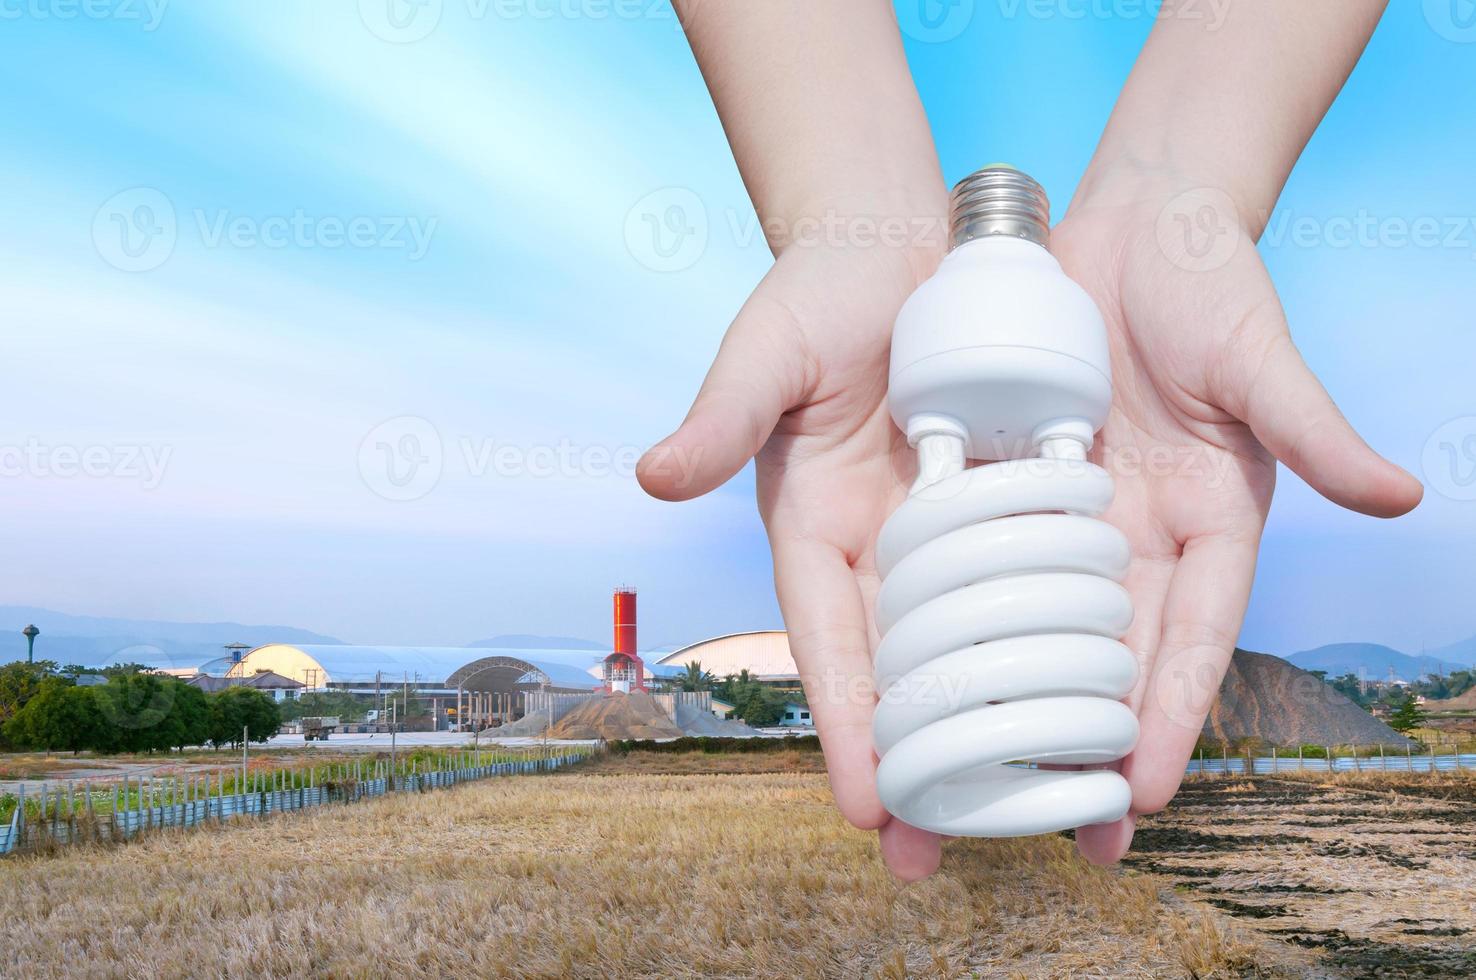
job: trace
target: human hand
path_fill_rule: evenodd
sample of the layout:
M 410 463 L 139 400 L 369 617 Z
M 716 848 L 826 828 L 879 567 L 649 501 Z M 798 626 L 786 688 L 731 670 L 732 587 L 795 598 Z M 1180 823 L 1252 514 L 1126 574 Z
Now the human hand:
M 1136 750 L 1119 764 L 1133 791 L 1133 814 L 1155 813 L 1173 797 L 1232 655 L 1248 596 L 1279 460 L 1341 507 L 1388 518 L 1410 511 L 1423 495 L 1419 481 L 1370 449 L 1343 417 L 1291 342 L 1285 315 L 1254 243 L 1255 218 L 1207 180 L 1125 166 L 1106 166 L 1088 174 L 1065 220 L 1052 232 L 1052 250 L 1064 268 L 1095 299 L 1108 325 L 1115 402 L 1094 454 L 1116 479 L 1116 498 L 1105 518 L 1126 533 L 1134 556 L 1125 584 L 1133 598 L 1135 620 L 1124 642 L 1139 655 L 1142 675 L 1129 703 L 1139 714 L 1141 731 Z M 1135 817 L 1113 824 L 1083 828 L 1076 834 L 1081 852 L 1095 862 L 1114 862 L 1128 850 Z
M 776 586 L 790 642 L 823 747 L 834 796 L 843 815 L 861 829 L 879 829 L 882 854 L 892 871 L 905 881 L 926 876 L 937 867 L 939 838 L 889 818 L 876 793 L 871 721 L 875 701 L 870 660 L 877 640 L 871 607 L 879 585 L 873 550 L 880 526 L 905 495 L 915 467 L 912 452 L 890 418 L 886 401 L 891 331 L 898 311 L 911 292 L 932 273 L 944 250 L 946 195 L 939 176 L 916 187 L 919 204 L 860 205 L 867 220 L 900 232 L 892 245 L 851 243 L 846 232 L 827 242 L 790 244 L 736 317 L 685 422 L 643 459 L 637 474 L 646 491 L 668 500 L 693 498 L 725 482 L 756 454 L 759 505 L 772 545 Z

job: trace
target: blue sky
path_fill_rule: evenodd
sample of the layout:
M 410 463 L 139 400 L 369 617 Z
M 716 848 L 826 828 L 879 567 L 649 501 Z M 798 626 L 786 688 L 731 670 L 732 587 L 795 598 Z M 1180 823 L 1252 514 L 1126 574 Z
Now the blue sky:
M 432 0 L 418 10 L 399 1 L 14 0 L 0 5 L 1 249 L 0 503 L 4 601 L 96 615 L 287 623 L 367 643 L 459 643 L 506 631 L 606 636 L 611 585 L 640 587 L 644 646 L 780 624 L 749 472 L 704 500 L 674 507 L 642 497 L 629 462 L 681 418 L 731 315 L 770 261 L 709 100 L 669 7 L 649 0 Z M 1362 64 L 1295 172 L 1281 206 L 1287 218 L 1438 219 L 1460 235 L 1442 246 L 1306 244 L 1288 235 L 1262 244 L 1304 353 L 1356 425 L 1379 449 L 1423 477 L 1423 451 L 1475 437 L 1476 198 L 1464 104 L 1476 77 L 1476 36 L 1439 3 L 1396 0 Z M 949 181 L 990 160 L 1011 159 L 1044 182 L 1061 215 L 1152 19 L 1132 0 L 957 0 L 934 21 L 899 3 L 909 53 Z M 1476 503 L 1465 501 L 1461 449 L 1416 515 L 1388 524 L 1338 512 L 1286 473 L 1274 507 L 1243 643 L 1278 653 L 1355 638 L 1416 650 L 1472 635 Z M 654 253 L 644 216 L 693 197 L 708 221 L 696 253 Z

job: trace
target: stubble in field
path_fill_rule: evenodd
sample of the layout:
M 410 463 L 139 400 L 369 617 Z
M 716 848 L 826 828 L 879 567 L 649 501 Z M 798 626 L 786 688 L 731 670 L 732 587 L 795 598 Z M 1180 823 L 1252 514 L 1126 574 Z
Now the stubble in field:
M 1238 975 L 1255 964 L 1291 973 L 1288 952 L 1216 912 L 1183 904 L 1154 876 L 1091 869 L 1063 838 L 951 843 L 940 875 L 900 889 L 879 863 L 874 835 L 849 829 L 836 815 L 822 774 L 701 775 L 578 772 L 559 776 L 497 779 L 445 791 L 292 814 L 231 830 L 162 835 L 120 848 L 78 851 L 0 863 L 0 920 L 8 924 L 3 973 L 22 976 L 300 976 L 457 975 L 482 976 L 1183 976 Z

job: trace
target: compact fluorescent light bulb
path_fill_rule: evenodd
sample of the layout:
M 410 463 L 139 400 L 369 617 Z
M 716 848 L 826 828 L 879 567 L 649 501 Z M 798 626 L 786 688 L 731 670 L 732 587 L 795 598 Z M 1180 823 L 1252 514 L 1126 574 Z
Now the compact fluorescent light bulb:
M 1016 169 L 992 165 L 959 182 L 952 195 L 952 249 L 937 271 L 902 307 L 893 334 L 889 399 L 891 414 L 919 455 L 919 477 L 910 495 L 882 529 L 877 550 L 883 584 L 875 608 L 881 640 L 874 663 L 880 696 L 874 723 L 880 797 L 890 813 L 915 826 L 952 835 L 1018 837 L 1120 819 L 1131 805 L 1128 785 L 1117 772 L 1044 770 L 1006 763 L 1095 764 L 1121 759 L 1133 748 L 1139 730 L 1133 712 L 1120 702 L 1137 680 L 1137 658 L 1118 640 L 1133 619 L 1129 596 L 1119 583 L 1128 567 L 1129 547 L 1121 532 L 1098 518 L 1112 500 L 1112 477 L 1085 457 L 1110 408 L 1111 382 L 1105 326 L 1091 298 L 1065 274 L 1048 250 L 1049 205 L 1039 184 Z M 968 468 L 968 459 L 996 461 Z

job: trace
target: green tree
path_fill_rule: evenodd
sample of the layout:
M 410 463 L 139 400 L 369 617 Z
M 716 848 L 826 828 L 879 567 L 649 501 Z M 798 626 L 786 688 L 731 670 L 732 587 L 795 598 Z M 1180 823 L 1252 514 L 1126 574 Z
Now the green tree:
M 106 726 L 107 744 L 103 747 L 105 751 L 152 752 L 184 744 L 181 740 L 191 732 L 191 720 L 170 719 L 183 690 L 199 691 L 173 678 L 151 673 L 120 673 L 112 676 L 107 684 L 92 688 Z M 186 696 L 189 701 L 184 710 L 191 713 L 199 704 Z
M 209 696 L 208 727 L 208 740 L 218 748 L 225 745 L 240 746 L 243 730 L 248 730 L 251 741 L 264 742 L 279 732 L 281 724 L 281 714 L 275 701 L 263 691 L 234 685 Z
M 71 681 L 51 676 L 41 683 L 37 692 L 5 725 L 6 740 L 18 746 L 49 751 L 69 751 L 74 753 L 96 747 L 105 740 L 105 727 L 92 688 L 77 688 Z
M 182 749 L 187 746 L 204 745 L 210 738 L 210 714 L 208 696 L 198 688 L 172 678 L 166 678 L 166 686 L 172 686 L 172 707 L 159 724 L 155 738 L 156 744 L 160 749 Z
M 1361 707 L 1367 708 L 1372 701 L 1364 692 L 1363 682 L 1355 674 L 1348 673 L 1336 678 L 1328 679 L 1324 678 L 1325 682 L 1353 702 Z
M 712 689 L 716 683 L 715 677 L 709 672 L 704 670 L 699 661 L 693 661 L 685 664 L 685 671 L 679 679 L 680 690 L 687 692 L 708 691 Z
M 42 681 L 55 672 L 56 665 L 49 661 L 40 661 L 33 663 L 18 661 L 0 667 L 0 729 L 39 691 Z
M 346 721 L 362 720 L 369 704 L 358 696 L 342 691 L 308 692 L 296 698 L 277 704 L 282 721 L 293 721 L 306 716 L 336 716 Z
M 1426 719 L 1426 715 L 1417 702 L 1414 692 L 1407 692 L 1399 703 L 1390 717 L 1389 721 L 1390 727 L 1402 733 L 1407 733 L 1422 726 Z

